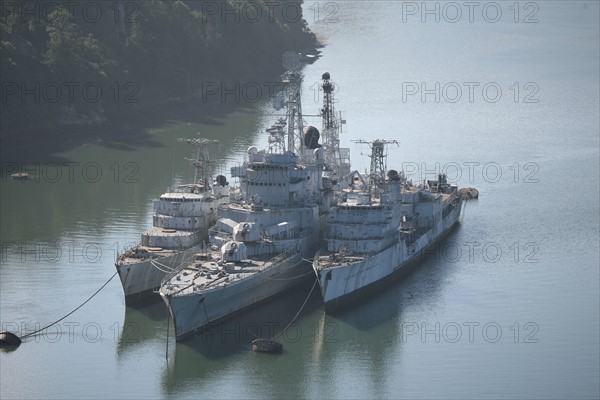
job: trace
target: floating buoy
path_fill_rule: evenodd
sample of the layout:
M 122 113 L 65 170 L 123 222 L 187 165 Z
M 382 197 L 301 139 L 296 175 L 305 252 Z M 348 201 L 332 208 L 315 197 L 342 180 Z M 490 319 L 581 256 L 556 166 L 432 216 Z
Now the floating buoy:
M 252 340 L 252 348 L 253 352 L 276 353 L 282 353 L 283 345 L 275 340 L 278 337 L 284 333 L 295 321 L 302 311 L 316 286 L 318 282 L 317 278 L 302 305 L 292 320 L 285 326 L 283 330 L 273 337 L 273 339 L 268 339 L 260 338 L 255 335 L 256 339 Z
M 257 338 L 252 341 L 252 349 L 254 352 L 275 353 L 281 353 L 283 348 L 282 344 L 274 340 L 270 339 Z
M 30 333 L 23 335 L 22 338 L 26 338 L 37 334 L 58 323 L 71 315 L 82 307 L 101 291 L 119 272 L 115 272 L 99 289 L 80 305 L 70 312 L 58 320 L 51 323 L 47 325 L 42 328 Z M 13 333 L 8 331 L 0 332 L 0 348 L 6 348 L 6 351 L 12 351 L 22 343 L 22 339 Z
M 477 189 L 468 187 L 469 188 L 462 188 L 458 191 L 459 195 L 465 199 L 477 199 L 479 195 L 479 193 Z
M 7 331 L 2 331 L 4 332 L 0 332 L 0 347 L 11 346 L 18 346 L 21 344 L 21 340 L 19 337 L 12 333 Z

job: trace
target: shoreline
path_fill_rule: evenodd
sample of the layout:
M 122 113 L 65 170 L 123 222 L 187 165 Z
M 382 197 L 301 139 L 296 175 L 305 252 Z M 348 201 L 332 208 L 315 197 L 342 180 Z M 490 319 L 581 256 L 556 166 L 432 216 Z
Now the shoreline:
M 99 124 L 65 125 L 13 129 L 9 134 L 3 126 L 1 132 L 0 161 L 5 162 L 22 162 L 34 159 L 38 161 L 67 161 L 52 154 L 70 150 L 79 146 L 99 141 L 125 145 L 135 142 L 139 145 L 140 139 L 151 140 L 151 135 L 146 131 L 169 120 L 177 120 L 177 117 L 183 117 L 181 121 L 226 115 L 241 109 L 250 107 L 271 97 L 271 93 L 263 93 L 260 97 L 251 100 L 243 99 L 231 101 L 221 101 L 217 98 L 208 99 L 206 94 L 180 97 L 175 101 L 156 102 L 145 107 L 133 108 L 129 107 L 111 116 L 110 120 Z M 280 81 L 281 74 L 275 67 L 271 73 L 266 74 L 256 81 L 270 84 Z M 243 84 L 247 81 L 231 80 L 226 81 L 228 85 Z M 317 48 L 315 54 L 321 53 Z M 318 48 L 322 47 L 319 42 Z

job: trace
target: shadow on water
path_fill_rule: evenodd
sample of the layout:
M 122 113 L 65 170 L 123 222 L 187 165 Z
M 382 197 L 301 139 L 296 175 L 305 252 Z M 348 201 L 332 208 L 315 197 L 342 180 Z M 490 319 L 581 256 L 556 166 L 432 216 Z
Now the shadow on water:
M 279 295 L 255 307 L 251 308 L 236 315 L 232 318 L 213 325 L 209 325 L 207 329 L 189 340 L 177 344 L 176 358 L 183 352 L 188 352 L 192 351 L 206 358 L 215 359 L 230 356 L 237 353 L 251 350 L 251 341 L 257 337 L 270 338 L 280 333 L 285 326 L 292 320 L 304 302 L 312 286 L 312 282 L 301 284 L 289 291 Z M 302 314 L 308 313 L 320 307 L 320 300 L 317 292 L 313 291 L 309 300 L 303 309 Z
M 212 126 L 224 126 L 223 118 L 234 113 L 256 110 L 256 103 L 227 103 L 215 102 L 209 103 L 197 102 L 183 105 L 172 104 L 163 106 L 159 109 L 128 112 L 127 116 L 103 126 L 83 126 L 55 128 L 50 128 L 44 132 L 36 132 L 27 134 L 7 136 L 2 138 L 3 145 L 0 151 L 0 158 L 5 162 L 16 162 L 61 163 L 72 161 L 54 154 L 68 151 L 80 146 L 92 143 L 109 149 L 123 151 L 135 151 L 141 148 L 164 148 L 163 144 L 154 139 L 150 131 L 167 127 L 171 124 L 183 121 L 190 123 Z
M 284 328 L 294 317 L 306 299 L 314 282 L 302 283 L 302 284 L 257 306 L 242 312 L 220 323 L 210 325 L 202 332 L 190 339 L 176 344 L 174 350 L 169 357 L 171 362 L 164 376 L 163 385 L 168 392 L 177 388 L 182 380 L 204 378 L 225 368 L 227 364 L 241 357 L 252 356 L 251 341 L 257 337 L 270 338 L 280 333 Z M 314 289 L 299 317 L 284 334 L 280 335 L 277 340 L 284 343 L 283 355 L 259 354 L 271 358 L 285 357 L 287 352 L 285 340 L 290 336 L 296 336 L 299 329 L 305 328 L 302 316 L 317 312 L 322 307 L 319 293 Z M 173 331 L 171 326 L 170 343 L 175 344 Z
M 445 278 L 448 274 L 452 273 L 452 264 L 443 261 L 440 256 L 444 244 L 454 242 L 460 233 L 460 224 L 441 242 L 421 257 L 421 261 L 412 268 L 405 276 L 390 283 L 372 295 L 364 297 L 353 304 L 331 315 L 332 319 L 341 321 L 357 329 L 364 331 L 369 331 L 394 319 L 401 315 L 405 306 L 423 302 L 430 304 L 439 292 Z
M 2 190 L 1 208 L 2 236 L 9 238 L 15 243 L 35 240 L 51 242 L 78 229 L 82 222 L 94 227 L 97 237 L 118 236 L 111 243 L 119 242 L 119 252 L 124 244 L 139 241 L 139 233 L 150 225 L 147 218 L 153 200 L 177 180 L 191 180 L 193 168 L 185 159 L 194 154 L 189 145 L 176 142 L 179 137 L 193 138 L 199 133 L 208 138 L 219 139 L 221 144 L 211 151 L 211 158 L 216 161 L 211 167 L 212 172 L 226 173 L 226 163 L 256 140 L 260 134 L 265 111 L 260 104 L 225 106 L 209 115 L 199 116 L 196 109 L 175 110 L 171 114 L 140 120 L 140 126 L 113 132 L 96 139 L 86 134 L 76 138 L 82 145 L 65 154 L 54 153 L 60 147 L 75 147 L 63 138 L 54 143 L 25 143 L 20 152 L 2 141 L 2 169 L 0 179 Z M 15 180 L 8 175 L 18 171 L 28 172 L 29 180 Z M 191 122 L 197 120 L 211 121 L 221 126 L 213 128 Z
M 340 366 L 345 363 L 357 363 L 369 365 L 368 373 L 360 378 L 366 390 L 385 398 L 386 381 L 391 379 L 389 366 L 402 352 L 402 325 L 413 306 L 430 305 L 443 293 L 444 281 L 456 270 L 451 263 L 443 262 L 434 251 L 428 254 L 418 266 L 408 275 L 377 293 L 334 315 L 324 314 L 321 296 L 318 290 L 313 291 L 299 317 L 286 333 L 277 339 L 285 346 L 282 355 L 254 354 L 251 349 L 251 342 L 256 336 L 268 338 L 280 332 L 296 314 L 306 299 L 313 283 L 312 279 L 283 294 L 220 323 L 210 325 L 201 333 L 187 341 L 175 343 L 172 322 L 167 332 L 167 310 L 161 302 L 141 309 L 127 308 L 118 350 L 118 355 L 124 357 L 132 351 L 144 351 L 148 344 L 166 347 L 168 355 L 162 376 L 162 389 L 167 396 L 182 395 L 191 381 L 195 387 L 216 390 L 226 381 L 224 377 L 233 370 L 246 372 L 231 378 L 238 383 L 247 379 L 255 381 L 268 380 L 269 376 L 286 371 L 281 382 L 248 388 L 250 394 L 271 397 L 286 395 L 301 397 L 309 386 L 318 392 L 309 376 L 321 376 L 326 380 L 335 380 Z M 460 227 L 448 235 L 444 242 L 456 242 L 460 235 Z
M 161 301 L 156 301 L 143 308 L 125 307 L 125 317 L 119 338 L 117 349 L 117 356 L 123 356 L 129 352 L 133 352 L 143 347 L 149 341 L 160 339 L 166 336 L 166 329 L 168 312 L 165 304 Z
M 192 339 L 175 345 L 175 349 L 169 351 L 169 359 L 162 377 L 163 392 L 169 396 L 181 394 L 190 382 L 207 389 L 216 390 L 225 382 L 223 377 L 233 370 L 244 370 L 246 373 L 230 378 L 236 381 L 251 382 L 247 393 L 252 396 L 281 397 L 303 397 L 308 386 L 316 397 L 325 395 L 311 377 L 320 376 L 323 381 L 335 381 L 341 365 L 356 363 L 367 365 L 369 372 L 359 378 L 364 390 L 382 397 L 388 395 L 383 391 L 387 381 L 391 379 L 389 366 L 402 352 L 401 325 L 407 310 L 416 304 L 430 304 L 441 293 L 446 276 L 454 271 L 449 266 L 437 261 L 435 254 L 430 254 L 408 275 L 377 293 L 335 315 L 324 314 L 321 296 L 318 290 L 313 291 L 298 319 L 288 331 L 277 339 L 284 345 L 283 355 L 253 354 L 250 341 L 256 336 L 271 337 L 282 329 L 294 316 L 304 301 L 312 286 L 312 281 L 303 284 L 293 291 L 262 304 L 220 324 L 213 325 Z M 456 241 L 460 230 L 456 229 L 445 240 Z M 281 382 L 270 382 L 270 376 L 280 374 Z M 269 382 L 262 386 L 253 382 Z M 175 343 L 171 332 L 171 346 Z
M 443 294 L 444 282 L 454 271 L 453 266 L 439 260 L 435 248 L 417 264 L 409 274 L 391 283 L 374 294 L 366 296 L 337 313 L 329 315 L 322 311 L 313 313 L 309 318 L 315 327 L 313 341 L 305 343 L 304 351 L 300 353 L 301 361 L 296 362 L 297 365 L 313 366 L 310 376 L 323 376 L 324 381 L 335 381 L 344 365 L 363 365 L 365 373 L 356 378 L 365 392 L 355 392 L 356 397 L 367 396 L 382 398 L 391 396 L 385 390 L 390 380 L 401 380 L 402 376 L 392 376 L 390 365 L 398 362 L 403 352 L 403 325 L 415 307 L 431 306 Z M 444 241 L 456 241 L 460 233 L 458 227 L 446 237 Z M 317 398 L 327 393 L 316 393 Z

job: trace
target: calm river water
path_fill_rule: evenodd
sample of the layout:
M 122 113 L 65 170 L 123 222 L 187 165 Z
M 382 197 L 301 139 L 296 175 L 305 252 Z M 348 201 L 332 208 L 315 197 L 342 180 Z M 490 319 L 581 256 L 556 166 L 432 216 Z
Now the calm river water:
M 414 180 L 430 179 L 441 169 L 455 182 L 480 189 L 481 199 L 467 204 L 462 224 L 409 277 L 337 316 L 324 315 L 318 292 L 313 293 L 295 326 L 283 336 L 284 355 L 254 355 L 249 347 L 250 329 L 265 334 L 282 328 L 304 301 L 311 285 L 258 308 L 188 342 L 176 344 L 162 303 L 141 310 L 125 308 L 121 285 L 115 278 L 95 299 L 43 335 L 28 339 L 13 352 L 0 352 L 1 398 L 517 398 L 596 398 L 600 397 L 599 258 L 599 2 L 566 1 L 449 3 L 423 2 L 347 1 L 342 2 L 305 2 L 304 11 L 310 26 L 326 44 L 321 59 L 305 68 L 303 111 L 317 114 L 321 101 L 317 86 L 322 72 L 329 71 L 337 86 L 337 106 L 347 120 L 341 144 L 351 149 L 353 167 L 362 171 L 369 166 L 368 149 L 351 140 L 397 139 L 401 146 L 389 148 L 388 167 L 407 171 Z M 231 112 L 200 117 L 191 113 L 172 113 L 134 137 L 99 140 L 39 159 L 12 160 L 7 156 L 3 162 L 23 162 L 38 178 L 24 183 L 1 178 L 1 215 L 0 320 L 2 329 L 24 334 L 67 313 L 89 296 L 113 274 L 115 254 L 139 239 L 140 232 L 151 224 L 151 201 L 175 180 L 192 177 L 186 160 L 193 150 L 175 141 L 179 137 L 192 137 L 197 133 L 222 140 L 213 154 L 220 172 L 239 161 L 249 145 L 267 146 L 264 130 L 275 118 L 266 103 L 254 103 Z

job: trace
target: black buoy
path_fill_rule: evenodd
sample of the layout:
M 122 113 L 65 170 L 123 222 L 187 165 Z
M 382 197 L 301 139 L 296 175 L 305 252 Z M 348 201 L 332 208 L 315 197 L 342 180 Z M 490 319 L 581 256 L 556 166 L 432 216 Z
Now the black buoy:
M 73 310 L 61 318 L 47 325 L 42 328 L 30 333 L 23 335 L 22 338 L 26 338 L 37 334 L 58 323 L 73 314 L 87 303 L 103 289 L 118 273 L 118 271 L 116 271 L 99 289 L 86 300 L 81 304 Z M 7 348 L 7 351 L 11 351 L 18 347 L 22 342 L 21 338 L 17 336 L 13 333 L 6 331 L 2 331 L 4 332 L 0 332 L 0 348 Z
M 15 347 L 20 345 L 22 341 L 19 337 L 12 333 L 7 331 L 3 331 L 5 332 L 0 332 L 0 347 L 15 346 Z
M 252 341 L 252 349 L 254 352 L 275 353 L 282 353 L 283 348 L 282 344 L 272 339 L 257 338 Z

